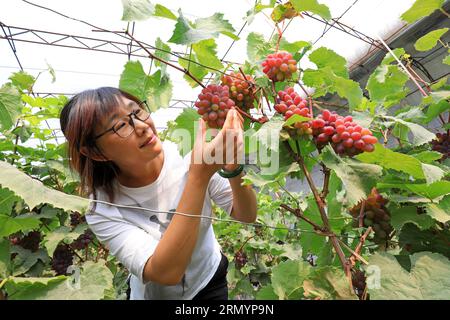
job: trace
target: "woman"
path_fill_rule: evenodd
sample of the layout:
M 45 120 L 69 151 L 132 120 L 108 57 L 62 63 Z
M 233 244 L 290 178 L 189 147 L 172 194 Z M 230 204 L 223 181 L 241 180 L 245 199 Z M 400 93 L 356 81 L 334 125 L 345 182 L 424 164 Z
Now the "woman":
M 120 207 L 103 203 L 96 203 L 87 217 L 88 224 L 97 237 L 130 272 L 131 299 L 227 299 L 226 269 L 229 262 L 221 251 L 213 231 L 210 219 L 171 214 L 175 211 L 196 216 L 212 214 L 211 200 L 230 214 L 235 219 L 246 222 L 255 222 L 257 209 L 255 191 L 249 186 L 241 186 L 242 168 L 237 162 L 237 155 L 242 149 L 242 118 L 235 109 L 229 111 L 223 128 L 211 142 L 207 143 L 205 139 L 205 123 L 200 119 L 198 133 L 191 153 L 184 157 L 180 156 L 175 145 L 169 142 L 161 143 L 150 114 L 145 110 L 143 103 L 133 96 L 116 88 L 106 87 L 79 93 L 66 104 L 61 113 L 61 128 L 67 140 L 71 167 L 79 173 L 81 190 L 91 198 L 135 208 Z M 206 154 L 221 152 L 225 160 L 226 149 L 231 147 L 233 159 L 227 164 L 205 161 Z M 239 137 L 234 144 L 224 132 L 230 132 Z M 135 207 L 154 209 L 156 212 L 145 211 Z

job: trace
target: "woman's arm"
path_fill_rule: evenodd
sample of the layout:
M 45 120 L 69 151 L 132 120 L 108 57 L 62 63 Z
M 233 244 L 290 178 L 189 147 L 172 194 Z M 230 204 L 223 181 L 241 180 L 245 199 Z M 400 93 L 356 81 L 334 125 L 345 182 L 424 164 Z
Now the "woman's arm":
M 242 185 L 244 173 L 241 174 L 233 178 L 229 179 L 230 184 L 233 194 L 233 207 L 231 215 L 234 219 L 244 222 L 250 223 L 255 222 L 257 214 L 257 203 L 256 194 L 251 185 L 244 186 Z

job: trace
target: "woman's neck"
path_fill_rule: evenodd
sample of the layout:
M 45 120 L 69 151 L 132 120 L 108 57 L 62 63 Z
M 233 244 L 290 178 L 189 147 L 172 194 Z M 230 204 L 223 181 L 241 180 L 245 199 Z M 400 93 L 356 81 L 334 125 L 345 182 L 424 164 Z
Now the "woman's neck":
M 131 170 L 128 172 L 122 172 L 118 177 L 118 181 L 124 186 L 132 188 L 136 188 L 148 185 L 156 181 L 160 174 L 163 167 L 164 161 L 164 152 L 165 151 L 161 150 L 160 154 L 151 161 L 145 166 L 140 166 L 140 170 Z

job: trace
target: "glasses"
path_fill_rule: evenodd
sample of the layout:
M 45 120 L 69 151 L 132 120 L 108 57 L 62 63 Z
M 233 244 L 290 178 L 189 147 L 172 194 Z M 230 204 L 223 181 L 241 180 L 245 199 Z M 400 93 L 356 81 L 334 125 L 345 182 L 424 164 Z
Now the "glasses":
M 112 131 L 122 138 L 126 138 L 130 136 L 135 130 L 135 126 L 133 118 L 144 122 L 150 117 L 150 113 L 143 109 L 142 106 L 144 104 L 148 107 L 146 101 L 144 101 L 139 104 L 139 109 L 133 111 L 116 122 L 112 127 L 98 135 L 94 137 L 94 141 L 109 132 Z

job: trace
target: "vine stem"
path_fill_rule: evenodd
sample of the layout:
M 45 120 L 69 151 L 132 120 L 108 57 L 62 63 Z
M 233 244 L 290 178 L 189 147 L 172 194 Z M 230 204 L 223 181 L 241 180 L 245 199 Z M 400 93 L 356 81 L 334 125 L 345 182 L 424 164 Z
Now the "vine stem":
M 363 235 L 361 236 L 360 241 L 356 247 L 354 251 L 355 253 L 359 254 L 361 251 L 363 247 L 364 243 L 366 239 L 372 231 L 372 227 L 369 226 L 369 227 Z M 349 259 L 350 262 L 352 266 L 355 264 L 355 260 L 356 256 L 352 254 L 352 255 Z
M 239 251 L 241 251 L 246 243 L 250 240 L 256 236 L 253 236 L 255 235 L 251 236 L 244 241 L 244 242 L 238 250 Z
M 299 164 L 305 176 L 317 204 L 326 232 L 330 232 L 331 228 L 329 222 L 325 209 L 325 204 L 320 195 L 308 170 L 300 153 L 300 148 L 298 147 L 299 154 L 296 154 L 292 149 L 288 142 L 289 141 L 284 141 L 285 144 L 290 153 L 298 164 Z M 335 234 L 331 233 L 329 236 L 332 244 L 338 256 L 345 273 L 347 277 L 351 277 L 350 269 L 350 265 L 348 260 L 347 260 Z
M 292 213 L 297 217 L 303 220 L 313 226 L 314 230 L 322 232 L 324 232 L 324 228 L 321 226 L 320 226 L 305 216 L 303 211 L 299 208 L 294 209 L 285 204 L 281 204 L 280 207 Z
M 132 35 L 127 31 L 123 32 L 139 45 L 149 56 L 149 57 L 167 65 L 173 68 L 182 72 L 188 76 L 202 87 L 205 88 L 205 85 L 199 80 L 194 76 L 192 74 L 190 71 L 184 68 L 179 67 L 167 61 L 156 56 L 152 53 L 139 41 Z
M 252 121 L 253 122 L 257 122 L 262 124 L 268 121 L 270 120 L 265 116 L 261 117 L 262 118 L 257 119 L 253 117 L 249 114 L 238 107 L 236 106 L 233 107 L 243 116 L 246 117 Z
M 331 170 L 326 167 L 323 163 L 321 163 L 322 169 L 322 170 L 324 173 L 324 182 L 322 191 L 321 196 L 322 199 L 325 199 L 329 192 L 329 183 L 331 172 Z
M 365 204 L 365 200 L 363 200 L 361 206 L 359 216 L 359 220 L 358 225 L 359 227 L 363 227 L 364 223 L 363 224 L 364 216 Z

